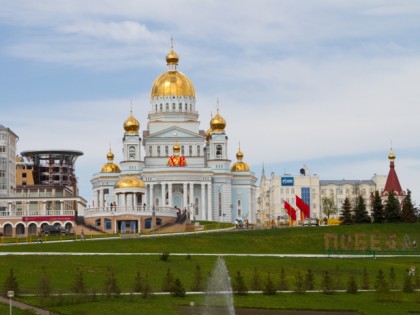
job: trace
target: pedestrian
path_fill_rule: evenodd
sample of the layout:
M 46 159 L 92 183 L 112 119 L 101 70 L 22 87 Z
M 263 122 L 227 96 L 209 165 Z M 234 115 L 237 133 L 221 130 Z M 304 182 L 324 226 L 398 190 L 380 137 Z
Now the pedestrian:
M 43 241 L 42 240 L 42 236 L 41 231 L 38 231 L 38 234 L 37 243 L 42 243 Z
M 84 231 L 82 228 L 81 235 L 81 241 L 85 241 L 85 236 Z

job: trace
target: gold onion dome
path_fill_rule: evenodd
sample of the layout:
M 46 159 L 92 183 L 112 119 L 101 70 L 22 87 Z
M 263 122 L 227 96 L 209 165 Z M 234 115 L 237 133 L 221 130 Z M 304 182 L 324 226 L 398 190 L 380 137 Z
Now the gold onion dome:
M 219 110 L 217 110 L 217 114 L 211 119 L 210 126 L 213 132 L 223 132 L 226 126 L 226 122 L 224 118 L 219 114 Z
M 169 68 L 169 70 L 157 77 L 153 84 L 151 91 L 151 98 L 165 96 L 174 96 L 195 97 L 195 90 L 193 85 L 189 78 L 185 75 L 176 69 L 179 59 L 178 55 L 177 55 L 172 48 L 166 57 L 167 64 Z
M 246 163 L 242 161 L 244 155 L 243 154 L 240 149 L 239 149 L 236 155 L 236 156 L 238 160 L 236 163 L 234 163 L 231 169 L 231 171 L 236 172 L 241 172 L 250 171 L 249 165 Z
M 210 128 L 206 131 L 205 136 L 206 134 L 206 141 L 209 142 L 210 140 L 210 138 L 212 134 L 212 129 Z
M 392 149 L 391 150 L 388 156 L 389 161 L 390 160 L 395 160 L 396 157 Z
M 113 151 L 112 153 L 111 148 L 107 154 L 107 158 L 108 162 L 104 164 L 101 170 L 101 172 L 106 173 L 119 173 L 121 172 L 119 166 L 115 163 L 113 162 L 114 156 Z
M 179 151 L 180 150 L 180 146 L 178 142 L 176 142 L 173 147 L 173 151 Z
M 140 128 L 140 124 L 137 119 L 135 119 L 131 111 L 129 117 L 124 123 L 124 129 L 126 132 L 127 133 L 131 133 L 131 134 L 135 133 L 139 133 L 138 132 Z
M 115 188 L 145 188 L 145 185 L 143 181 L 134 176 L 130 175 L 127 175 L 118 180 L 118 181 L 115 186 Z

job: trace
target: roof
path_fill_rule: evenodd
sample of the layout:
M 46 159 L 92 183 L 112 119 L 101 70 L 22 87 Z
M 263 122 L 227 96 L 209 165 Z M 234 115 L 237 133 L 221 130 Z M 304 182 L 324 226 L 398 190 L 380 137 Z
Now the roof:
M 347 180 L 343 179 L 341 180 L 320 180 L 320 186 L 333 185 L 339 186 L 348 185 L 364 185 L 362 184 L 371 185 L 375 185 L 375 182 L 372 180 Z

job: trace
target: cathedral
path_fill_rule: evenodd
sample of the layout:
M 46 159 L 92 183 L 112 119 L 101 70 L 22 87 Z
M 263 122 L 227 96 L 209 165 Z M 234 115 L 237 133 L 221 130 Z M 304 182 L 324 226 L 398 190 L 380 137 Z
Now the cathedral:
M 124 124 L 124 135 L 122 140 L 123 160 L 118 164 L 114 162 L 114 155 L 110 149 L 107 155 L 107 161 L 99 172 L 95 174 L 91 180 L 94 197 L 92 207 L 85 209 L 85 220 L 103 231 L 128 233 L 146 230 L 174 222 L 181 213 L 186 215 L 189 220 L 202 220 L 224 222 L 233 222 L 237 220 L 256 221 L 256 178 L 247 163 L 243 161 L 244 155 L 239 147 L 233 165 L 228 154 L 228 136 L 226 132 L 226 121 L 217 109 L 217 113 L 210 120 L 210 128 L 206 131 L 200 129 L 199 115 L 197 110 L 194 86 L 188 77 L 177 69 L 179 57 L 172 47 L 166 58 L 168 70 L 156 78 L 151 89 L 147 129 L 143 130 L 140 138 L 141 125 L 131 112 Z

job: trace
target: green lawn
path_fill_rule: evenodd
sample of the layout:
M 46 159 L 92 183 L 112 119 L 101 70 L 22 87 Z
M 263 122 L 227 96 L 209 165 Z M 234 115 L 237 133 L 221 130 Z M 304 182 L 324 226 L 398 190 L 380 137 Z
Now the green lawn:
M 188 292 L 193 285 L 195 268 L 199 264 L 204 280 L 214 267 L 217 256 L 198 256 L 192 255 L 174 256 L 174 252 L 191 254 L 210 253 L 232 254 L 239 253 L 272 254 L 316 254 L 325 253 L 324 244 L 324 234 L 350 234 L 352 239 L 359 233 L 367 235 L 375 234 L 379 245 L 385 248 L 390 235 L 395 234 L 397 238 L 397 245 L 400 249 L 407 238 L 420 240 L 420 224 L 377 225 L 367 225 L 314 227 L 209 233 L 167 237 L 107 240 L 99 241 L 71 242 L 0 246 L 1 252 L 52 252 L 69 253 L 73 252 L 116 253 L 156 253 L 149 256 L 98 255 L 88 256 L 5 255 L 0 257 L 0 286 L 4 281 L 12 267 L 23 293 L 38 293 L 40 275 L 43 269 L 49 276 L 53 293 L 69 293 L 77 271 L 82 271 L 88 291 L 103 292 L 108 268 L 114 271 L 119 286 L 123 292 L 131 292 L 136 273 L 140 272 L 143 276 L 147 275 L 153 291 L 160 291 L 164 277 L 168 269 L 182 282 Z M 370 258 L 319 258 L 226 256 L 225 260 L 230 273 L 233 277 L 239 270 L 244 278 L 246 285 L 250 286 L 256 268 L 260 276 L 261 282 L 265 282 L 268 272 L 278 286 L 280 270 L 284 269 L 289 290 L 295 290 L 295 277 L 298 271 L 304 274 L 311 269 L 315 277 L 315 289 L 319 289 L 324 272 L 328 270 L 338 288 L 345 288 L 350 275 L 354 275 L 360 287 L 362 280 L 363 267 L 367 270 L 372 288 L 379 270 L 382 268 L 389 282 L 391 267 L 395 274 L 395 289 L 401 289 L 408 268 L 414 265 L 420 274 L 420 258 L 412 255 L 420 253 L 418 249 L 403 257 Z M 301 295 L 293 293 L 281 293 L 276 296 L 252 295 L 235 297 L 235 305 L 247 307 L 331 309 L 343 309 L 360 310 L 366 314 L 393 314 L 389 310 L 397 304 L 404 314 L 411 310 L 420 309 L 419 293 L 391 293 L 378 300 L 377 294 L 364 292 L 354 295 L 336 292 L 333 297 L 319 293 L 308 293 Z M 68 300 L 64 299 L 59 306 L 52 307 L 52 310 L 65 314 L 135 314 L 139 307 L 145 310 L 144 314 L 178 314 L 173 305 L 188 304 L 190 300 L 200 304 L 201 296 L 195 296 L 179 299 L 166 296 L 154 296 L 148 301 L 141 297 L 123 296 L 109 300 L 101 298 L 97 301 L 68 305 Z M 162 261 L 159 255 L 164 252 L 172 253 L 167 261 Z M 39 299 L 26 297 L 33 304 L 39 303 Z M 0 307 L 0 314 L 4 313 Z

